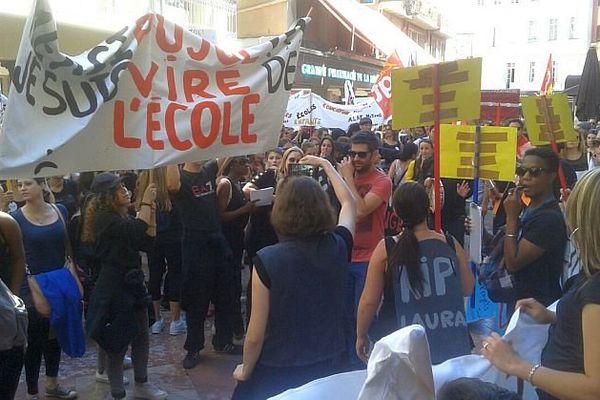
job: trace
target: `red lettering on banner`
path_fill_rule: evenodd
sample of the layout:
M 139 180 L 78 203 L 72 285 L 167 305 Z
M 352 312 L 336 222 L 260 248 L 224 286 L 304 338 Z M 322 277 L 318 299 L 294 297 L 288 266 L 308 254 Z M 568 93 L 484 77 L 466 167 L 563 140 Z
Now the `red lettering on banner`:
M 141 148 L 141 140 L 137 138 L 129 138 L 125 137 L 124 128 L 124 102 L 120 100 L 116 100 L 114 107 L 114 114 L 113 131 L 114 141 L 117 146 L 125 148 Z
M 240 78 L 240 74 L 238 70 L 222 70 L 216 72 L 216 79 L 217 85 L 219 89 L 223 94 L 227 96 L 232 95 L 244 95 L 250 93 L 250 88 L 247 86 L 236 86 L 240 83 L 236 80 L 228 82 L 225 80 Z
M 200 61 L 204 60 L 207 56 L 209 52 L 211 45 L 209 41 L 202 39 L 200 39 L 201 43 L 200 50 L 196 51 L 191 47 L 187 47 L 187 53 L 190 58 L 196 61 Z
M 234 54 L 226 54 L 223 50 L 218 47 L 216 47 L 216 54 L 219 61 L 225 66 L 232 65 L 240 61 L 241 61 L 241 59 L 238 55 Z
M 125 128 L 125 106 L 122 100 L 115 101 L 114 111 L 113 134 L 115 145 L 122 148 L 131 149 L 138 149 L 142 147 L 142 139 L 152 150 L 167 150 L 186 151 L 194 147 L 205 149 L 216 144 L 218 139 L 222 145 L 229 146 L 241 143 L 248 144 L 257 142 L 257 134 L 251 131 L 251 127 L 255 120 L 255 116 L 251 107 L 260 103 L 260 94 L 250 94 L 241 99 L 241 117 L 239 134 L 231 131 L 233 105 L 231 101 L 224 101 L 221 105 L 213 101 L 205 101 L 195 104 L 191 111 L 188 105 L 175 102 L 168 102 L 166 108 L 159 102 L 160 98 L 154 96 L 151 102 L 145 104 L 146 119 L 145 138 L 126 137 Z M 133 113 L 143 111 L 142 102 L 136 97 L 131 100 L 128 112 Z M 186 120 L 188 125 L 183 128 L 185 132 L 191 132 L 191 138 L 179 138 L 177 132 L 177 127 L 185 124 Z M 163 128 L 166 133 L 167 140 L 155 136 L 157 132 L 162 132 Z M 176 119 L 176 112 L 185 112 L 180 114 Z M 131 121 L 138 121 L 136 117 Z
M 167 66 L 167 77 L 168 95 L 168 100 L 173 101 L 177 100 L 177 92 L 174 73 L 174 68 L 171 66 Z
M 219 132 L 219 128 L 221 116 L 221 113 L 217 104 L 213 102 L 205 101 L 199 103 L 193 108 L 191 118 L 191 123 L 192 137 L 196 146 L 202 149 L 207 148 L 213 144 Z M 202 112 L 207 108 L 211 115 L 211 124 L 208 136 L 205 136 L 202 130 L 201 124 L 202 120 Z
M 152 88 L 154 78 L 158 69 L 158 65 L 152 62 L 150 70 L 144 79 L 141 73 L 137 67 L 134 63 L 129 63 L 128 68 L 134 83 L 140 94 L 144 97 L 148 97 Z
M 184 71 L 183 80 L 183 84 L 185 96 L 188 102 L 194 102 L 192 95 L 197 95 L 204 98 L 214 98 L 217 97 L 205 91 L 209 84 L 209 80 L 208 75 L 205 71 L 199 70 L 190 70 Z M 193 84 L 194 80 L 199 80 L 199 84 Z
M 244 49 L 239 52 L 239 53 L 243 58 L 242 64 L 249 64 L 254 63 L 257 59 L 256 57 L 252 58 L 248 52 Z
M 165 21 L 163 16 L 157 14 L 156 16 L 158 20 L 156 36 L 155 36 L 158 46 L 164 51 L 170 53 L 175 53 L 181 50 L 183 41 L 183 29 L 180 25 L 173 24 L 174 28 L 174 43 L 168 43 L 166 36 L 165 27 Z
M 169 142 L 173 148 L 180 151 L 184 151 L 189 150 L 192 146 L 192 142 L 186 139 L 182 141 L 177 137 L 175 125 L 175 111 L 180 110 L 186 110 L 189 108 L 187 106 L 182 104 L 176 103 L 170 103 L 167 107 L 165 117 L 165 121 L 166 131 Z
M 250 125 L 254 123 L 255 119 L 254 114 L 250 112 L 250 106 L 253 104 L 260 104 L 260 95 L 256 94 L 250 94 L 252 95 L 245 96 L 242 101 L 241 131 L 241 139 L 243 143 L 257 143 L 257 135 L 249 132 L 250 128 Z
M 147 14 L 136 20 L 136 24 L 134 32 L 134 36 L 139 45 L 140 44 L 145 35 L 149 33 L 151 29 L 151 24 L 150 22 L 154 14 Z M 146 25 L 146 28 L 143 26 Z
M 231 106 L 231 102 L 224 102 L 223 123 L 223 130 L 222 137 L 221 141 L 223 145 L 235 144 L 239 142 L 239 136 L 234 136 L 230 134 Z
M 153 119 L 153 115 L 161 111 L 160 103 L 156 102 L 152 102 L 147 105 L 146 125 L 146 139 L 150 147 L 155 150 L 161 150 L 165 148 L 163 140 L 155 140 L 153 135 L 155 131 L 159 131 L 161 128 L 159 121 Z

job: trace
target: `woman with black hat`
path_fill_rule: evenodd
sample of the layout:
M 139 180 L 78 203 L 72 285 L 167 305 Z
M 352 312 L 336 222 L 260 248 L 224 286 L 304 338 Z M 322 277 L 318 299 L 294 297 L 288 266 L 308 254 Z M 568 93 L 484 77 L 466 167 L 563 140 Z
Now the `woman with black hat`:
M 167 393 L 155 387 L 147 382 L 147 369 L 149 346 L 148 317 L 147 308 L 148 302 L 146 289 L 138 251 L 151 247 L 153 239 L 156 235 L 156 207 L 155 202 L 157 194 L 156 184 L 149 184 L 143 194 L 140 210 L 135 219 L 127 214 L 130 204 L 130 194 L 117 175 L 109 173 L 101 173 L 95 177 L 91 187 L 94 196 L 87 205 L 84 216 L 83 241 L 91 243 L 94 248 L 94 256 L 99 272 L 94 291 L 91 296 L 90 304 L 86 323 L 87 332 L 107 354 L 107 372 L 111 389 L 111 394 L 114 399 L 125 399 L 126 393 L 123 384 L 123 361 L 127 348 L 131 345 L 135 384 L 134 389 L 134 397 L 154 400 L 166 399 Z

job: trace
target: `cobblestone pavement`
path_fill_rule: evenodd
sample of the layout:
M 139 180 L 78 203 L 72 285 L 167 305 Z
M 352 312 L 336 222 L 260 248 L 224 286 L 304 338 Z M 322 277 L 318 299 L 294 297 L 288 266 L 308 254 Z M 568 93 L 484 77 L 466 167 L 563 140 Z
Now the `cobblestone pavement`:
M 216 400 L 229 399 L 235 385 L 232 373 L 236 365 L 241 362 L 241 355 L 228 355 L 218 354 L 212 351 L 211 340 L 210 323 L 206 323 L 206 348 L 201 352 L 202 358 L 200 364 L 191 370 L 182 369 L 181 362 L 185 354 L 183 347 L 186 335 L 170 336 L 168 330 L 168 323 L 165 323 L 165 330 L 160 334 L 150 336 L 149 380 L 169 393 L 168 400 Z M 60 385 L 77 389 L 80 400 L 105 400 L 109 392 L 109 385 L 95 382 L 96 352 L 96 347 L 93 342 L 89 342 L 84 357 L 80 359 L 73 359 L 63 354 L 59 375 Z M 25 399 L 24 371 L 16 398 L 18 400 Z M 40 393 L 44 392 L 44 376 L 43 367 L 39 383 Z M 133 370 L 126 370 L 125 373 L 133 383 Z M 126 387 L 129 393 L 132 382 Z

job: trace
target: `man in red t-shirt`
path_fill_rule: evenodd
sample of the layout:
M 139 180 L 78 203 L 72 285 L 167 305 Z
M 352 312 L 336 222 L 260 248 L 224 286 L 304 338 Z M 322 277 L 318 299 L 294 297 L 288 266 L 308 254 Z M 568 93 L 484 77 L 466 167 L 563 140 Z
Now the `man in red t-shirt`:
M 365 284 L 368 263 L 374 249 L 384 236 L 385 218 L 387 203 L 391 196 L 392 188 L 392 183 L 389 177 L 376 167 L 380 159 L 379 152 L 379 141 L 373 133 L 361 131 L 355 134 L 351 139 L 351 149 L 348 157 L 342 162 L 340 172 L 356 199 L 357 213 L 357 220 L 352 253 L 352 261 L 349 269 L 346 304 L 346 309 L 348 321 L 348 329 L 347 336 L 351 361 L 359 361 L 354 351 L 356 335 L 356 316 L 358 304 Z M 354 366 L 362 366 L 361 363 Z

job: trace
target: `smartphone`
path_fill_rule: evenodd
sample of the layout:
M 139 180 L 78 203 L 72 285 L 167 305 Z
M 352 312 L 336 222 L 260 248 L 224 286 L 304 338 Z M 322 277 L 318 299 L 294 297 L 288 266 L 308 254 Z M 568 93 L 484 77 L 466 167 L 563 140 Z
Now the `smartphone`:
M 289 163 L 289 174 L 295 176 L 307 176 L 312 178 L 317 179 L 317 167 L 309 165 L 303 164 L 295 164 Z

